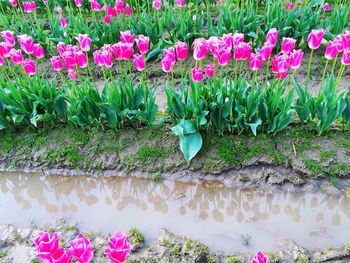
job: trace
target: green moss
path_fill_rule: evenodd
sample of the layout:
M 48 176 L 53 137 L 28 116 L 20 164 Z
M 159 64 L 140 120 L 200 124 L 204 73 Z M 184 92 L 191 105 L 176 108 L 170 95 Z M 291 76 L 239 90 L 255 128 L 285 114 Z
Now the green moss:
M 6 257 L 7 253 L 4 251 L 0 251 L 0 258 L 2 258 Z
M 186 252 L 190 251 L 193 247 L 192 242 L 190 241 L 186 241 L 183 246 L 184 247 L 184 251 Z
M 128 233 L 131 240 L 132 245 L 136 246 L 142 244 L 144 241 L 145 240 L 143 235 L 141 233 L 137 228 L 131 228 Z
M 226 262 L 229 263 L 241 263 L 242 262 L 239 258 L 232 256 L 227 256 L 226 258 Z
M 137 152 L 134 157 L 135 159 L 136 160 L 144 167 L 148 165 L 157 161 L 157 159 L 166 157 L 168 155 L 166 151 L 161 147 L 159 146 L 155 146 L 143 145 L 139 147 Z
M 181 251 L 180 247 L 176 244 L 172 247 L 171 251 L 171 255 L 175 257 L 180 257 L 181 255 Z
M 162 181 L 163 177 L 162 179 L 160 171 L 156 171 L 158 172 L 153 173 L 151 177 L 154 182 L 158 182 Z
M 274 160 L 274 163 L 278 165 L 287 164 L 289 162 L 289 158 L 282 153 L 277 151 L 273 151 L 275 152 L 270 153 L 270 157 Z
M 335 154 L 335 151 L 331 151 L 323 150 L 320 155 L 321 160 L 326 160 L 330 158 L 335 156 L 336 152 Z

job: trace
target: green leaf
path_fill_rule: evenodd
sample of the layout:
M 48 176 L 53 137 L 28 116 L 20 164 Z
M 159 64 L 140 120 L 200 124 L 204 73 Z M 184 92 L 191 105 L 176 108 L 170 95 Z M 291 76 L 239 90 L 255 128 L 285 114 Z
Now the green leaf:
M 189 162 L 200 150 L 202 146 L 202 138 L 200 133 L 199 132 L 195 132 L 195 133 L 188 134 L 183 136 L 180 136 L 180 148 L 183 154 L 185 159 Z

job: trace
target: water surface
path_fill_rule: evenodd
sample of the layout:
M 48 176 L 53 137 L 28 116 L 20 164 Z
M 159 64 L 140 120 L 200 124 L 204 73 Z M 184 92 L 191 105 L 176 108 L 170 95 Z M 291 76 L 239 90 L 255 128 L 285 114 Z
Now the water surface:
M 71 177 L 53 175 L 45 177 L 33 174 L 0 173 L 0 224 L 10 223 L 26 227 L 33 219 L 38 225 L 53 224 L 60 218 L 66 218 L 69 223 L 77 222 L 81 231 L 99 231 L 112 233 L 119 229 L 127 230 L 132 227 L 137 227 L 146 237 L 147 241 L 152 241 L 162 227 L 174 233 L 201 241 L 214 250 L 235 252 L 237 251 L 276 250 L 280 240 L 290 238 L 307 248 L 322 248 L 330 246 L 341 246 L 350 240 L 348 232 L 350 228 L 350 196 L 337 197 L 323 193 L 262 192 L 249 190 L 238 190 L 225 188 L 222 184 L 214 182 L 203 184 L 164 181 L 157 183 L 143 179 L 94 177 L 85 176 Z M 242 235 L 251 236 L 250 245 L 246 247 L 242 241 Z

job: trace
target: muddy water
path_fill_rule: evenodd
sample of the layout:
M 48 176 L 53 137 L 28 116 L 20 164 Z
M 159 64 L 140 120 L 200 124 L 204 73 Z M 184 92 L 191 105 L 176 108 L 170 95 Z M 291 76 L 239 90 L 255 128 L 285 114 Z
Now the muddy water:
M 330 246 L 340 246 L 350 241 L 348 230 L 350 226 L 350 196 L 337 197 L 321 193 L 260 192 L 229 189 L 224 187 L 220 183 L 192 184 L 165 181 L 156 183 L 142 179 L 124 178 L 109 178 L 52 176 L 42 177 L 32 174 L 20 174 L 0 173 L 0 223 L 11 223 L 21 226 L 28 225 L 32 219 L 39 225 L 50 224 L 63 217 L 72 223 L 77 222 L 81 231 L 92 231 L 113 232 L 118 229 L 128 229 L 136 226 L 151 241 L 163 226 L 174 233 L 204 242 L 212 249 L 232 252 L 262 249 L 266 251 L 278 249 L 278 242 L 282 239 L 290 238 L 308 248 L 320 248 Z M 242 235 L 251 237 L 248 246 L 243 244 Z

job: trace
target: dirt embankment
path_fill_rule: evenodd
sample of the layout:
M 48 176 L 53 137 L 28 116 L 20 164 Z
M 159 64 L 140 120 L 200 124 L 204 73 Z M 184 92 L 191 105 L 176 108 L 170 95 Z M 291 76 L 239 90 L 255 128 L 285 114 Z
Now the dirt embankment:
M 54 128 L 42 128 L 35 131 L 27 129 L 19 132 L 2 132 L 0 144 L 0 170 L 32 171 L 50 173 L 61 173 L 72 175 L 84 173 L 109 176 L 134 176 L 151 178 L 155 180 L 166 179 L 178 181 L 220 180 L 228 187 L 248 188 L 253 187 L 271 187 L 294 186 L 299 190 L 303 187 L 309 191 L 313 189 L 317 191 L 321 186 L 335 190 L 334 186 L 340 187 L 348 182 L 350 171 L 350 131 L 333 130 L 320 137 L 313 132 L 294 127 L 286 130 L 276 136 L 261 135 L 256 137 L 245 135 L 231 135 L 219 136 L 215 133 L 203 134 L 204 143 L 201 151 L 188 165 L 179 150 L 178 139 L 167 127 L 156 127 L 149 129 L 124 129 L 120 131 L 108 130 L 88 130 L 76 129 L 63 125 L 59 125 Z

